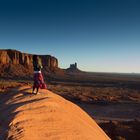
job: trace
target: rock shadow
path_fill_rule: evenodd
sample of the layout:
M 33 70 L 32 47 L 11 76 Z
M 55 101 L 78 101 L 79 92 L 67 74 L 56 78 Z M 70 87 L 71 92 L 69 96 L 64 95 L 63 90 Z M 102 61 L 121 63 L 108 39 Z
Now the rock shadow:
M 0 140 L 8 140 L 12 140 L 12 137 L 8 139 L 7 139 L 8 135 L 8 131 L 10 126 L 10 124 L 15 117 L 19 112 L 20 111 L 14 112 L 17 108 L 26 104 L 30 104 L 31 103 L 40 101 L 48 98 L 49 97 L 44 97 L 37 99 L 31 99 L 27 101 L 25 101 L 18 103 L 14 103 L 16 104 L 11 103 L 7 104 L 7 100 L 8 101 L 14 96 L 19 93 L 19 91 L 16 91 L 10 90 L 4 93 L 0 93 Z M 25 90 L 21 90 L 20 89 L 20 93 L 24 94 L 21 96 L 29 96 L 34 94 L 32 94 L 26 91 L 27 89 Z M 19 98 L 19 101 L 20 99 L 22 97 L 17 97 L 17 99 Z M 37 95 L 33 95 L 35 96 L 37 96 Z M 20 131 L 22 131 L 21 129 Z

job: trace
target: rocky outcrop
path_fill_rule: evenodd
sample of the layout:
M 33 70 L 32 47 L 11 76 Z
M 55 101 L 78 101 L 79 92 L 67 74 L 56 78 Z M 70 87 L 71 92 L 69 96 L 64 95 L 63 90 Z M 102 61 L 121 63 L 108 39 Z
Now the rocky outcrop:
M 8 49 L 6 50 L 0 50 L 0 76 L 6 75 L 4 76 L 7 77 L 10 75 L 12 77 L 17 76 L 21 77 L 20 76 L 24 77 L 31 76 L 33 72 L 33 54 L 22 53 L 22 52 L 15 50 Z M 37 55 L 39 56 L 43 66 L 44 73 L 49 73 L 54 72 L 60 69 L 58 67 L 58 62 L 57 58 L 54 57 L 50 55 Z
M 42 64 L 44 68 L 48 68 L 52 71 L 58 68 L 58 61 L 55 57 L 48 55 L 39 55 L 40 58 L 42 62 Z
M 75 73 L 80 72 L 82 72 L 78 69 L 77 64 L 77 63 L 73 64 L 70 64 L 70 67 L 66 69 L 66 72 L 71 73 L 71 72 L 73 73 L 77 72 Z
M 70 64 L 70 68 L 73 69 L 77 69 L 77 63 L 73 64 Z
M 16 65 L 20 64 L 26 67 L 28 66 L 32 66 L 33 56 L 32 54 L 21 53 L 21 52 L 14 50 L 0 50 L 0 64 L 11 64 Z M 47 69 L 54 70 L 56 68 L 58 68 L 58 60 L 56 58 L 49 55 L 39 55 L 40 58 L 42 62 L 42 66 L 43 64 L 44 68 L 49 68 Z
M 5 64 L 9 63 L 10 59 L 7 53 L 7 51 L 0 51 L 0 62 L 1 64 Z
M 41 95 L 31 95 L 32 89 L 30 86 L 22 86 L 17 88 L 9 90 L 9 94 L 4 94 L 0 99 L 1 103 L 0 114 L 0 126 L 1 134 L 0 136 L 1 140 L 58 140 L 111 140 L 105 133 L 91 117 L 79 107 L 72 102 L 68 101 L 52 92 L 48 90 L 41 90 Z

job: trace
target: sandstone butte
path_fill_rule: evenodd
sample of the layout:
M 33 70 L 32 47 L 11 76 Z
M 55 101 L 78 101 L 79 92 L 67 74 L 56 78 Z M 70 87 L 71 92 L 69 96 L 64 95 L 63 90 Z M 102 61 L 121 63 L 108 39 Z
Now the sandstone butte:
M 25 53 L 16 50 L 6 49 L 0 49 L 0 77 L 8 79 L 9 78 L 27 78 L 31 79 L 32 78 L 33 70 L 33 54 Z M 44 75 L 46 75 L 54 73 L 62 73 L 63 75 L 63 71 L 58 67 L 58 59 L 53 56 L 49 55 L 38 55 L 40 59 L 41 63 L 42 61 L 43 68 L 42 70 Z
M 3 98 L 0 103 L 5 105 L 1 108 L 2 113 L 1 118 L 1 125 L 8 129 L 8 131 L 3 131 L 3 138 L 5 135 L 7 140 L 111 140 L 100 127 L 96 123 L 93 119 L 84 112 L 81 108 L 69 101 L 68 101 L 60 96 L 55 94 L 48 90 L 41 90 L 39 95 L 31 95 L 31 88 L 27 86 L 23 86 L 15 89 L 11 89 L 8 93 L 4 94 Z M 2 134 L 1 137 L 2 139 Z
M 0 64 L 3 65 L 9 64 L 14 65 L 21 65 L 27 68 L 31 66 L 32 66 L 33 56 L 33 54 L 22 53 L 22 52 L 15 50 L 7 49 L 3 50 L 5 49 L 0 49 Z M 42 62 L 42 64 L 44 67 L 45 69 L 46 67 L 49 68 L 51 70 L 59 68 L 58 67 L 58 62 L 57 58 L 54 57 L 50 55 L 38 55 L 40 58 Z

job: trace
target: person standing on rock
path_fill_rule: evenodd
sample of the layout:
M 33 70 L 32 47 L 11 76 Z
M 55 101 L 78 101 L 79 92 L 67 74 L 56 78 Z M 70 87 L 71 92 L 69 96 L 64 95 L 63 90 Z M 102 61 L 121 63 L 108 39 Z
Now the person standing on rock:
M 34 75 L 34 82 L 33 89 L 32 93 L 35 94 L 39 94 L 38 90 L 39 92 L 39 88 L 44 89 L 46 89 L 46 84 L 44 83 L 44 79 L 41 72 L 42 66 L 41 62 L 38 56 L 37 55 L 33 55 L 33 61 Z M 36 88 L 36 93 L 35 91 Z

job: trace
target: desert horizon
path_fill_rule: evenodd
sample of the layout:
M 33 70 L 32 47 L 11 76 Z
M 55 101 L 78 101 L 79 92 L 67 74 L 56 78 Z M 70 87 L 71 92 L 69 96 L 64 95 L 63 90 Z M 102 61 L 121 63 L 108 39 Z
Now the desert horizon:
M 139 56 L 140 48 L 140 2 L 137 0 L 39 0 L 9 0 L 5 1 L 0 1 L 0 140 L 140 140 L 140 54 Z
M 15 106 L 15 110 L 18 110 L 18 108 L 25 108 L 25 111 L 28 104 L 28 100 L 30 99 L 29 105 L 35 102 L 34 98 L 36 98 L 37 107 L 35 104 L 36 111 L 45 110 L 43 107 L 40 108 L 37 106 L 43 103 L 43 101 L 39 101 L 41 96 L 47 96 L 50 91 L 62 97 L 78 106 L 83 110 L 90 116 L 92 120 L 96 122 L 103 131 L 100 135 L 106 139 L 119 140 L 131 140 L 133 139 L 138 140 L 140 136 L 139 135 L 139 130 L 140 116 L 139 112 L 140 106 L 140 89 L 139 85 L 140 81 L 140 76 L 133 74 L 108 73 L 92 72 L 86 72 L 79 70 L 77 64 L 71 64 L 68 69 L 63 69 L 59 68 L 59 60 L 53 56 L 49 55 L 38 55 L 43 58 L 41 58 L 43 66 L 42 71 L 45 81 L 47 85 L 47 91 L 40 89 L 40 95 L 33 95 L 31 91 L 33 86 L 33 67 L 31 54 L 25 54 L 11 49 L 9 50 L 0 51 L 0 62 L 1 70 L 0 89 L 1 107 L 2 105 L 1 114 L 5 109 L 5 104 L 7 104 L 7 107 L 13 106 L 19 102 L 19 106 Z M 58 131 L 63 131 L 60 124 L 56 124 L 58 129 L 53 133 L 59 133 L 56 135 L 52 135 L 47 128 L 47 124 L 43 127 L 47 130 L 43 131 L 37 123 L 41 123 L 41 113 L 38 117 L 40 118 L 36 123 L 32 121 L 36 118 L 33 118 L 28 120 L 28 116 L 21 116 L 24 120 L 26 124 L 22 124 L 22 120 L 14 124 L 13 125 L 13 121 L 18 119 L 17 115 L 13 115 L 12 109 L 10 112 L 5 112 L 5 116 L 13 117 L 10 119 L 1 117 L 1 134 L 2 132 L 1 139 L 29 139 L 32 135 L 32 129 L 35 131 L 33 127 L 38 127 L 39 132 L 36 132 L 36 134 L 33 139 L 54 139 L 58 138 L 63 139 L 82 139 L 93 139 L 92 135 L 94 138 L 96 133 L 90 133 L 91 130 L 86 130 L 86 124 L 84 127 L 87 134 L 92 136 L 88 136 L 82 134 L 81 130 L 77 126 L 77 124 L 73 124 L 75 128 L 72 128 L 64 135 Z M 28 123 L 30 123 L 30 127 L 33 123 L 37 124 L 29 129 Z M 56 126 L 50 125 L 50 129 L 53 130 Z M 20 97 L 25 100 L 24 103 L 20 102 Z M 47 100 L 44 101 L 46 108 L 48 105 Z M 16 90 L 20 87 L 19 89 L 25 88 L 25 90 Z M 69 116 L 65 117 L 62 119 L 69 119 Z M 33 109 L 30 108 L 31 111 L 36 114 Z M 46 114 L 45 119 L 51 113 Z M 62 117 L 60 112 L 58 117 Z M 47 121 L 46 119 L 46 123 L 54 123 Z M 76 135 L 73 131 L 78 131 Z M 83 118 L 84 121 L 87 121 L 86 118 Z M 62 127 L 68 127 L 67 124 Z M 17 123 L 21 124 L 17 127 Z M 29 134 L 25 134 L 27 130 Z M 102 139 L 97 137 L 96 135 L 96 139 Z M 25 86 L 28 86 L 27 91 Z M 105 134 L 109 137 L 103 136 Z M 76 127 L 78 130 L 75 130 Z M 56 103 L 54 102 L 52 105 Z M 6 125 L 7 123 L 10 125 Z

